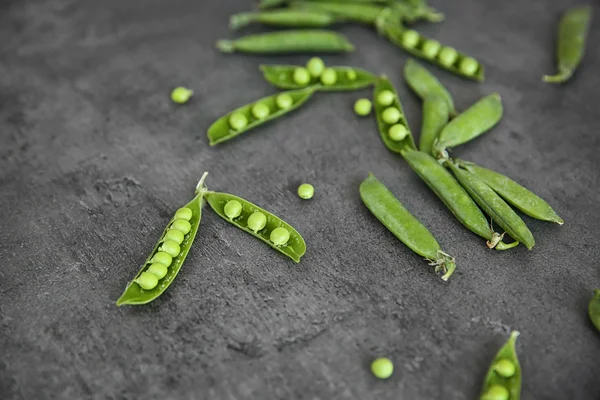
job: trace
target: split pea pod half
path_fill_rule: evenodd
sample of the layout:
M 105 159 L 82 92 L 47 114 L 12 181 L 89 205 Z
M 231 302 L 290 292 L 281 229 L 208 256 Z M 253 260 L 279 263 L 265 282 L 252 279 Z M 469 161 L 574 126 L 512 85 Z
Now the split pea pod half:
M 443 159 L 448 157 L 447 148 L 451 148 L 468 142 L 488 131 L 501 120 L 503 113 L 503 106 L 499 93 L 494 93 L 483 98 L 474 104 L 468 109 L 450 121 L 441 131 L 433 146 L 433 154 L 438 158 Z
M 525 223 L 503 199 L 491 188 L 487 184 L 472 173 L 466 170 L 459 168 L 452 160 L 448 159 L 445 163 L 451 170 L 459 182 L 485 213 L 516 241 L 521 242 L 530 251 L 535 244 L 533 235 Z
M 310 74 L 308 69 L 303 66 L 285 65 L 261 65 L 260 68 L 266 80 L 271 84 L 276 87 L 284 89 L 297 89 L 320 84 L 319 91 L 348 91 L 361 89 L 373 85 L 377 79 L 375 75 L 363 69 L 351 67 L 338 66 L 328 67 L 326 74 L 330 74 L 334 79 L 326 80 L 326 75 L 321 74 L 317 76 Z
M 208 139 L 211 146 L 224 142 L 240 135 L 266 122 L 282 116 L 298 108 L 306 102 L 313 94 L 318 89 L 317 85 L 302 89 L 284 92 L 260 99 L 250 104 L 245 105 L 234 110 L 217 119 L 209 128 L 207 132 Z
M 249 35 L 233 40 L 218 40 L 216 45 L 219 50 L 226 53 L 241 52 L 263 54 L 275 54 L 315 52 L 350 52 L 354 51 L 354 46 L 342 35 L 333 31 L 323 30 L 285 30 L 259 34 Z
M 588 312 L 590 319 L 596 328 L 600 331 L 600 289 L 595 289 L 593 297 L 589 304 Z
M 550 83 L 561 83 L 567 81 L 573 74 L 583 58 L 585 50 L 587 36 L 592 15 L 592 6 L 578 6 L 567 10 L 562 17 L 559 25 L 558 34 L 557 56 L 558 66 L 558 71 L 556 75 L 544 75 L 543 80 Z
M 205 197 L 210 207 L 222 218 L 231 224 L 257 238 L 270 246 L 279 252 L 289 257 L 296 262 L 299 263 L 306 250 L 306 245 L 304 240 L 300 234 L 290 225 L 278 217 L 252 203 L 239 197 L 226 193 L 207 191 Z
M 559 216 L 547 202 L 526 188 L 522 186 L 508 177 L 492 170 L 478 166 L 474 163 L 462 160 L 456 160 L 459 165 L 475 175 L 484 182 L 510 204 L 532 218 L 556 223 L 560 225 L 564 224 L 564 220 Z
M 456 111 L 453 99 L 449 92 L 435 76 L 415 60 L 409 59 L 405 64 L 403 71 L 404 77 L 406 81 L 413 91 L 423 100 L 433 95 L 441 97 L 445 100 L 450 113 L 454 116 Z
M 274 10 L 255 12 L 247 12 L 235 14 L 230 17 L 229 25 L 230 29 L 236 30 L 248 25 L 255 23 L 269 26 L 282 27 L 317 28 L 326 27 L 341 21 L 340 19 L 330 14 L 323 12 L 315 12 L 298 10 L 284 9 L 282 10 Z
M 428 229 L 405 208 L 401 203 L 386 187 L 371 174 L 360 184 L 360 195 L 363 202 L 376 218 L 402 242 L 414 252 L 424 257 L 429 261 L 431 266 L 435 266 L 435 271 L 443 273 L 442 279 L 446 281 L 453 273 L 456 267 L 454 258 L 441 250 L 440 246 Z
M 520 398 L 522 377 L 520 364 L 516 352 L 516 341 L 520 332 L 512 331 L 509 339 L 497 353 L 485 377 L 480 400 L 519 400 Z
M 203 183 L 208 173 L 204 173 L 196 188 L 196 196 L 182 208 L 178 209 L 162 234 L 160 239 L 134 278 L 126 287 L 123 293 L 116 302 L 117 306 L 126 305 L 137 305 L 146 304 L 156 299 L 171 285 L 181 268 L 191 248 L 200 224 L 203 199 L 206 190 Z
M 417 149 L 396 90 L 393 85 L 386 76 L 381 76 L 376 83 L 373 93 L 373 99 L 375 114 L 381 139 L 386 147 L 392 152 L 399 153 L 406 148 Z

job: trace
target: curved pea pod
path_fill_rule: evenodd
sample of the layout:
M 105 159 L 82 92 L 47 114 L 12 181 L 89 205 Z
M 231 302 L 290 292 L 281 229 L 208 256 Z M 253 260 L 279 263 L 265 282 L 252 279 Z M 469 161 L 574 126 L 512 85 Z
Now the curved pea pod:
M 487 214 L 507 233 L 514 239 L 526 246 L 528 250 L 531 250 L 535 244 L 533 235 L 525 223 L 503 199 L 491 188 L 474 174 L 455 165 L 453 161 L 449 160 L 445 164 L 451 169 L 457 179 L 469 194 L 482 209 Z
M 344 91 L 357 90 L 372 85 L 376 82 L 377 77 L 371 73 L 363 69 L 351 67 L 337 66 L 339 67 L 331 67 L 336 73 L 337 79 L 335 84 L 331 85 L 321 85 L 317 90 L 324 91 Z M 311 77 L 311 81 L 305 85 L 301 85 L 295 82 L 293 77 L 295 69 L 303 66 L 285 65 L 261 65 L 259 67 L 267 81 L 274 86 L 283 89 L 297 89 L 320 84 L 319 77 Z M 348 74 L 351 70 L 355 72 L 355 79 L 350 79 Z
M 592 6 L 578 6 L 570 9 L 565 12 L 560 22 L 558 32 L 558 47 L 557 51 L 558 67 L 558 71 L 556 75 L 544 75 L 543 80 L 550 83 L 561 83 L 566 81 L 571 77 L 583 58 L 592 14 Z
M 503 108 L 501 99 L 499 93 L 494 93 L 481 99 L 451 121 L 441 130 L 433 146 L 434 155 L 440 158 L 447 158 L 447 154 L 446 149 L 458 146 L 476 138 L 489 130 L 499 122 L 503 114 Z
M 298 108 L 306 102 L 313 94 L 318 89 L 317 85 L 302 89 L 280 93 L 260 99 L 250 104 L 245 105 L 234 110 L 216 120 L 209 128 L 207 132 L 208 139 L 211 146 L 224 142 L 240 135 L 266 122 L 282 116 Z M 231 128 L 229 120 L 233 113 L 240 113 L 247 117 L 248 124 L 238 130 Z M 261 119 L 256 118 L 252 113 L 252 107 L 259 102 L 269 107 L 270 113 L 265 117 Z M 288 108 L 279 108 L 275 99 L 283 93 L 288 93 L 291 97 L 294 103 Z
M 322 12 L 315 12 L 296 10 L 284 9 L 282 10 L 273 10 L 257 12 L 245 12 L 232 15 L 229 23 L 230 29 L 236 30 L 241 28 L 250 24 L 256 23 L 264 25 L 280 27 L 300 27 L 317 28 L 326 27 L 340 21 L 333 15 Z
M 458 164 L 462 167 L 475 175 L 484 182 L 510 204 L 532 218 L 555 223 L 560 225 L 564 224 L 564 220 L 559 216 L 547 202 L 526 188 L 522 186 L 508 177 L 492 170 L 478 166 L 476 164 L 462 160 L 457 160 Z
M 409 126 L 405 116 L 404 111 L 399 99 L 396 89 L 386 76 L 381 76 L 377 81 L 373 93 L 373 100 L 374 110 L 381 138 L 385 146 L 392 152 L 399 153 L 406 148 L 417 149 Z M 390 107 L 395 107 L 400 111 L 401 115 L 399 120 L 397 123 L 402 125 L 406 128 L 408 133 L 403 140 L 397 141 L 392 140 L 389 135 L 389 130 L 392 125 L 385 122 L 382 117 L 384 110 Z M 384 91 L 389 91 L 393 93 L 394 99 L 391 105 L 383 105 L 378 102 L 378 95 Z
M 596 328 L 600 331 L 600 289 L 595 289 L 593 297 L 589 304 L 588 308 L 588 312 L 590 319 Z
M 483 400 L 502 398 L 509 400 L 519 400 L 520 398 L 522 376 L 520 364 L 516 352 L 516 341 L 519 335 L 519 331 L 512 331 L 509 340 L 499 349 L 485 377 L 480 399 Z M 501 398 L 499 394 L 504 394 Z
M 289 257 L 296 262 L 299 263 L 306 250 L 306 245 L 304 240 L 300 234 L 290 225 L 278 217 L 250 202 L 239 197 L 226 193 L 208 191 L 205 196 L 206 199 L 211 208 L 222 218 L 233 225 L 264 242 L 279 252 Z M 275 229 L 280 227 L 285 228 L 290 234 L 289 239 L 285 245 L 281 246 L 277 246 L 270 241 L 270 233 Z M 255 212 L 260 212 L 266 216 L 266 223 L 265 227 L 257 232 L 251 230 L 248 226 L 248 218 Z M 232 220 L 227 216 L 224 209 L 226 204 L 233 200 L 238 201 L 242 206 L 241 214 Z
M 433 144 L 440 132 L 447 123 L 450 115 L 447 102 L 444 98 L 436 95 L 431 95 L 423 100 L 423 118 L 421 132 L 419 142 L 419 149 L 424 152 L 431 154 L 433 149 Z
M 446 102 L 450 113 L 453 117 L 456 113 L 454 102 L 452 96 L 448 91 L 434 75 L 416 61 L 410 58 L 405 64 L 403 71 L 404 77 L 411 89 L 423 100 L 430 96 L 435 95 L 442 97 Z
M 430 261 L 430 265 L 435 266 L 435 271 L 444 273 L 442 278 L 445 282 L 453 273 L 456 267 L 454 258 L 441 250 L 440 246 L 428 229 L 405 208 L 401 203 L 386 187 L 371 174 L 360 184 L 360 195 L 363 202 L 375 217 L 402 242 L 414 252 L 424 257 Z
M 144 273 L 147 273 L 148 269 L 154 263 L 153 258 L 158 252 L 162 250 L 161 246 L 165 243 L 169 230 L 175 229 L 174 224 L 177 219 L 175 216 L 171 219 L 167 227 L 163 232 L 160 239 L 132 281 L 128 283 L 123 293 L 116 302 L 116 306 L 129 305 L 140 305 L 149 303 L 159 297 L 173 282 L 180 270 L 190 250 L 195 238 L 200 225 L 201 217 L 201 210 L 205 191 L 203 183 L 207 173 L 205 173 L 198 184 L 197 189 L 197 195 L 187 204 L 183 207 L 191 210 L 191 218 L 188 220 L 190 231 L 184 234 L 183 241 L 179 244 L 180 250 L 178 254 L 173 256 L 168 268 L 166 275 L 158 280 L 158 284 L 153 288 L 148 290 L 144 289 L 137 283 L 137 279 Z
M 374 4 L 345 2 L 345 3 L 314 1 L 294 1 L 289 4 L 292 9 L 307 10 L 314 12 L 324 12 L 332 14 L 347 21 L 355 22 L 372 25 L 376 23 L 377 20 L 385 9 L 385 8 Z
M 216 43 L 217 48 L 223 53 L 241 52 L 262 54 L 320 52 L 350 52 L 354 51 L 354 46 L 342 35 L 333 31 L 323 30 L 285 30 L 259 34 L 249 35 L 233 40 L 218 40 Z

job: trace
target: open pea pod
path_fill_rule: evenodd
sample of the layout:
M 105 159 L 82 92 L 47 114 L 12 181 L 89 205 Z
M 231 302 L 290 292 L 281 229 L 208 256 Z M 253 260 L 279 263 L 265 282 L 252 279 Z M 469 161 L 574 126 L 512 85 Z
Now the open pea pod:
M 497 353 L 486 375 L 481 395 L 480 400 L 493 400 L 497 399 L 516 400 L 520 399 L 522 375 L 515 347 L 519 332 L 513 330 L 508 341 Z
M 294 79 L 294 71 L 298 68 L 303 68 L 303 66 L 287 65 L 260 65 L 260 69 L 263 73 L 265 79 L 271 84 L 276 87 L 284 89 L 298 89 L 321 84 L 317 89 L 321 91 L 344 91 L 357 90 L 374 84 L 378 78 L 375 75 L 363 69 L 351 67 L 339 66 L 327 67 L 334 70 L 336 74 L 336 79 L 335 83 L 330 85 L 320 82 L 319 77 L 310 76 L 310 81 L 306 84 L 298 84 Z
M 396 90 L 393 85 L 386 76 L 381 76 L 377 81 L 373 93 L 373 101 L 375 114 L 381 139 L 386 147 L 391 151 L 397 153 L 401 153 L 405 148 L 417 149 L 415 143 Z M 390 128 L 395 125 L 402 125 L 406 130 L 406 134 L 404 138 L 400 140 L 394 140 L 390 134 Z M 386 121 L 384 113 L 391 108 L 395 108 L 400 112 L 396 122 L 390 123 L 391 119 Z M 385 97 L 388 101 L 383 101 Z M 384 91 L 387 96 L 383 95 Z
M 263 98 L 251 103 L 238 108 L 224 115 L 215 121 L 209 128 L 207 132 L 208 139 L 211 146 L 218 144 L 236 137 L 254 128 L 267 122 L 282 116 L 302 106 L 313 94 L 318 89 L 318 85 L 302 89 L 283 92 Z M 262 118 L 258 118 L 256 112 L 253 112 L 253 107 L 260 103 L 268 108 L 268 114 L 262 116 Z M 236 116 L 247 122 L 236 129 L 232 127 L 232 116 Z
M 222 218 L 228 222 L 262 241 L 281 253 L 286 255 L 296 262 L 299 263 L 306 250 L 306 245 L 304 240 L 300 234 L 290 225 L 278 217 L 269 212 L 246 200 L 231 194 L 219 192 L 208 191 L 205 196 L 206 199 L 211 208 Z M 286 230 L 290 237 L 282 244 L 276 244 L 272 241 L 273 237 L 272 232 L 278 228 L 282 228 Z M 230 218 L 226 209 L 226 205 L 231 202 L 237 202 L 241 207 L 237 216 Z M 263 224 L 255 225 L 248 220 L 256 213 L 264 215 Z
M 593 297 L 589 304 L 588 308 L 588 312 L 590 319 L 596 328 L 600 331 L 600 289 L 595 289 Z

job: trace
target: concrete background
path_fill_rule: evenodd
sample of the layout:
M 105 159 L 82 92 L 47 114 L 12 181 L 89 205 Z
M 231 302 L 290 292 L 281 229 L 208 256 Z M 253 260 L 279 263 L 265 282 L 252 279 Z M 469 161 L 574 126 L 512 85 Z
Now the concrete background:
M 453 153 L 509 175 L 547 199 L 567 222 L 563 227 L 527 219 L 538 243 L 531 253 L 521 248 L 503 254 L 487 250 L 482 240 L 462 227 L 401 159 L 384 149 L 372 118 L 359 119 L 352 112 L 353 101 L 371 91 L 337 94 L 320 93 L 296 113 L 223 145 L 210 149 L 204 132 L 215 118 L 235 107 L 276 92 L 257 72 L 258 63 L 304 63 L 307 56 L 269 57 L 219 54 L 213 47 L 216 39 L 235 36 L 227 27 L 228 15 L 251 8 L 250 1 L 132 0 L 125 1 L 13 0 L 0 5 L 0 255 L 0 398 L 6 399 L 476 399 L 487 367 L 511 329 L 521 330 L 518 348 L 524 374 L 522 399 L 600 399 L 600 336 L 588 321 L 586 308 L 594 287 L 600 286 L 598 238 L 600 191 L 599 51 L 600 23 L 593 24 L 585 63 L 567 86 L 543 85 L 541 75 L 554 71 L 555 30 L 560 12 L 572 2 L 566 0 L 522 1 L 432 0 L 432 4 L 445 12 L 448 20 L 438 25 L 419 25 L 420 30 L 481 59 L 487 67 L 487 83 L 475 84 L 431 67 L 450 90 L 460 110 L 493 91 L 501 92 L 506 116 L 496 129 Z M 174 285 L 158 300 L 148 306 L 115 308 L 114 302 L 148 254 L 175 209 L 190 199 L 197 180 L 206 169 L 209 188 L 235 193 L 269 209 L 293 224 L 305 236 L 309 250 L 299 266 L 206 210 L 196 243 Z M 360 202 L 357 186 L 372 170 L 433 233 L 444 249 L 457 257 L 459 270 L 444 284 L 430 268 L 382 227 Z M 340 28 L 357 46 L 355 54 L 325 57 L 327 63 L 357 66 L 388 75 L 397 86 L 414 131 L 420 130 L 420 103 L 402 81 L 400 71 L 408 56 L 363 27 L 346 26 Z M 367 368 L 372 358 L 385 355 L 394 359 L 396 371 L 389 381 L 375 381 Z M 172 105 L 168 92 L 179 84 L 195 89 L 196 96 L 187 106 Z M 294 191 L 304 180 L 316 185 L 315 199 L 302 202 Z

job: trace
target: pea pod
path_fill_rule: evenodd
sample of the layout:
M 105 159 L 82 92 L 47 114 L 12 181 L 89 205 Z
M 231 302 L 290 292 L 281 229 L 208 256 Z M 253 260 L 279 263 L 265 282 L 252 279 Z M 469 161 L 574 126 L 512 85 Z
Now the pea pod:
M 373 94 L 373 103 L 380 136 L 385 146 L 392 152 L 399 153 L 405 148 L 409 148 L 416 149 L 416 146 L 396 90 L 393 85 L 386 76 L 381 76 L 376 83 Z M 397 125 L 404 127 L 406 134 L 404 138 L 400 140 L 393 139 L 390 134 L 390 129 Z M 391 114 L 390 109 L 394 109 L 398 111 L 396 114 L 397 119 L 386 119 L 385 113 Z M 383 94 L 388 94 L 386 101 L 383 101 Z
M 374 84 L 377 79 L 377 77 L 369 72 L 359 68 L 337 66 L 339 67 L 328 67 L 335 72 L 336 78 L 335 83 L 331 85 L 321 84 L 318 90 L 325 91 L 342 91 L 357 90 Z M 302 66 L 286 65 L 261 65 L 260 69 L 263 73 L 265 79 L 271 84 L 279 88 L 286 89 L 297 89 L 312 85 L 319 85 L 320 82 L 319 77 L 310 76 L 309 82 L 305 85 L 299 84 L 294 80 L 294 72 L 299 68 L 303 68 Z
M 561 19 L 558 32 L 558 47 L 557 51 L 558 67 L 558 71 L 556 75 L 544 75 L 543 80 L 550 83 L 561 83 L 567 81 L 571 77 L 583 58 L 592 14 L 592 6 L 578 6 L 567 10 Z
M 465 143 L 488 131 L 499 122 L 503 114 L 503 108 L 500 96 L 497 92 L 483 98 L 474 104 L 468 109 L 449 122 L 441 131 L 433 146 L 433 152 L 439 158 L 447 158 L 448 156 L 446 149 L 454 147 Z
M 557 214 L 547 202 L 526 188 L 506 176 L 492 170 L 481 167 L 473 163 L 462 160 L 457 160 L 460 166 L 472 173 L 482 180 L 510 204 L 529 216 L 537 219 L 556 223 L 561 225 L 565 222 Z
M 600 331 L 600 289 L 595 289 L 593 297 L 589 304 L 588 310 L 589 316 L 592 322 L 596 328 Z
M 442 279 L 446 281 L 453 273 L 456 267 L 454 259 L 446 253 L 442 251 L 439 244 L 427 228 L 407 210 L 395 196 L 379 181 L 371 174 L 360 184 L 360 196 L 365 205 L 382 224 L 410 249 L 430 261 L 430 265 L 435 266 L 435 271 L 443 273 Z
M 196 188 L 197 195 L 187 204 L 176 213 L 167 226 L 160 239 L 134 278 L 126 287 L 123 293 L 116 302 L 116 306 L 127 305 L 137 305 L 146 304 L 156 299 L 171 285 L 181 268 L 191 248 L 200 224 L 202 203 L 205 192 L 204 183 L 207 173 L 204 173 Z M 155 268 L 164 270 L 161 275 L 156 276 L 153 270 Z
M 536 245 L 533 235 L 525 223 L 503 199 L 492 189 L 474 174 L 466 170 L 461 169 L 451 160 L 447 160 L 445 163 L 452 171 L 457 179 L 469 194 L 482 209 L 487 214 L 507 233 L 514 239 L 522 243 L 530 250 Z
M 284 92 L 257 100 L 256 102 L 242 106 L 223 116 L 216 120 L 209 128 L 207 132 L 208 139 L 211 146 L 224 142 L 240 135 L 259 125 L 284 115 L 298 108 L 306 102 L 317 89 L 317 85 L 302 89 Z M 257 118 L 257 114 L 253 112 L 257 103 L 268 107 L 268 114 L 261 118 Z M 245 117 L 246 124 L 237 124 L 232 128 L 232 117 L 237 116 L 243 121 Z
M 354 51 L 354 46 L 342 35 L 332 31 L 322 30 L 285 30 L 259 34 L 249 35 L 233 40 L 217 40 L 216 45 L 219 50 L 226 53 L 239 52 L 267 54 L 273 54 L 315 52 L 350 52 Z
M 512 331 L 509 339 L 497 353 L 485 377 L 480 400 L 520 400 L 522 374 L 516 351 L 516 341 L 519 335 L 519 331 Z
M 231 16 L 229 24 L 230 29 L 236 30 L 253 23 L 271 26 L 282 27 L 295 27 L 318 28 L 326 27 L 341 21 L 333 15 L 322 12 L 315 12 L 285 9 L 279 10 L 255 12 L 249 12 L 239 13 Z
M 423 104 L 423 120 L 419 143 L 419 149 L 424 152 L 431 154 L 433 149 L 433 144 L 440 132 L 447 123 L 449 118 L 449 114 L 448 105 L 445 99 L 436 95 L 432 95 L 424 99 Z
M 386 8 L 372 4 L 364 3 L 342 3 L 319 1 L 320 2 L 302 1 L 295 1 L 290 3 L 290 7 L 293 9 L 305 10 L 315 12 L 324 12 L 332 14 L 339 18 L 349 21 L 371 25 L 375 24 Z
M 281 253 L 289 257 L 296 262 L 299 263 L 306 250 L 306 245 L 304 240 L 300 234 L 290 225 L 276 216 L 261 208 L 239 197 L 226 193 L 207 191 L 205 197 L 209 205 L 217 214 L 228 222 L 262 241 Z M 282 229 L 287 232 L 287 240 L 279 242 L 274 238 L 273 232 Z M 262 224 L 256 226 L 252 221 L 252 216 L 256 213 L 260 213 L 265 217 Z M 236 204 L 240 209 L 233 215 L 227 208 L 227 204 Z
M 444 98 L 446 102 L 451 115 L 454 116 L 456 111 L 453 99 L 451 95 L 448 91 L 435 76 L 415 60 L 409 59 L 405 64 L 403 71 L 405 80 L 414 92 L 423 100 L 432 95 L 436 95 Z

